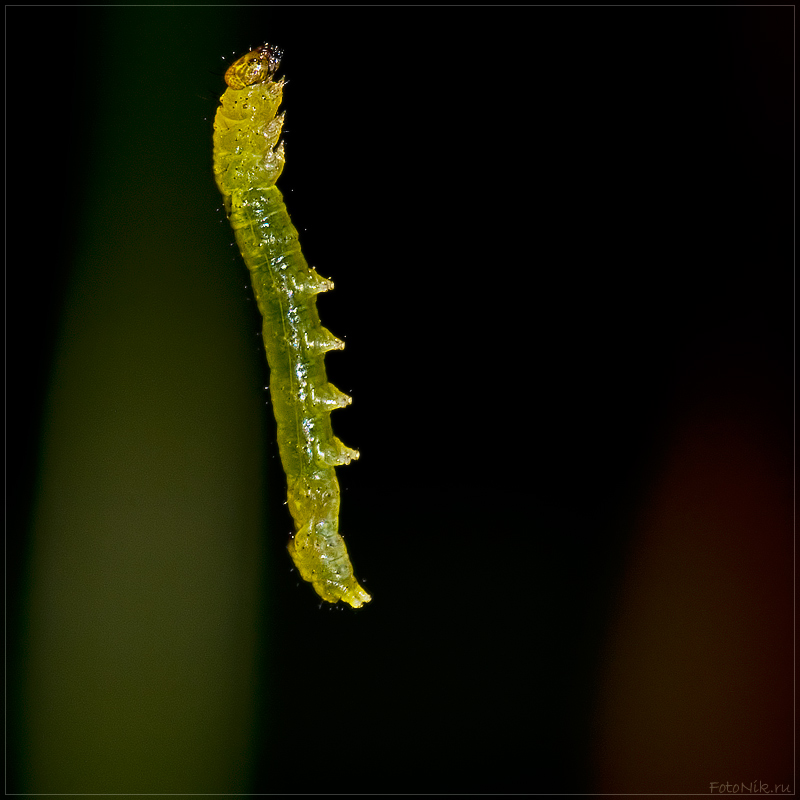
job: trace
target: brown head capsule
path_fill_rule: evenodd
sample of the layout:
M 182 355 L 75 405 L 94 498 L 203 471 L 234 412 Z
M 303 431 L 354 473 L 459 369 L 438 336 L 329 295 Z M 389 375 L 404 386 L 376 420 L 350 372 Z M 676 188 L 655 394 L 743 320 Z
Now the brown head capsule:
M 229 67 L 224 76 L 227 85 L 233 89 L 243 89 L 249 86 L 269 81 L 278 69 L 283 52 L 275 46 L 268 43 L 264 44 L 240 58 Z

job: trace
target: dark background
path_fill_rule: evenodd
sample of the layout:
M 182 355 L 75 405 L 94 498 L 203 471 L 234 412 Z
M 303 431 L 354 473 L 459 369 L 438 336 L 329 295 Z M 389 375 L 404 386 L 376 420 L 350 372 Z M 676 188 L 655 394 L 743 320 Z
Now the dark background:
M 284 549 L 290 527 L 271 413 L 253 400 L 247 407 L 257 470 L 243 501 L 264 507 L 268 572 L 260 599 L 269 609 L 258 641 L 264 676 L 253 702 L 258 711 L 251 739 L 251 791 L 582 792 L 591 790 L 604 648 L 642 509 L 681 412 L 704 387 L 747 396 L 781 479 L 791 484 L 793 272 L 792 253 L 792 8 L 620 8 L 82 8 L 8 9 L 7 92 L 7 480 L 11 745 L 10 789 L 45 791 L 25 769 L 24 702 L 16 700 L 14 676 L 24 672 L 30 529 L 42 484 L 43 416 L 58 356 L 58 339 L 86 236 L 109 237 L 108 270 L 114 271 L 121 241 L 143 257 L 142 229 L 161 231 L 153 245 L 167 254 L 201 251 L 196 270 L 152 278 L 159 308 L 193 297 L 193 282 L 221 281 L 223 301 L 243 320 L 216 332 L 199 303 L 181 330 L 189 343 L 237 336 L 251 366 L 245 381 L 269 382 L 243 265 L 233 253 L 211 172 L 211 125 L 228 59 L 268 39 L 284 49 L 287 167 L 279 183 L 309 262 L 337 285 L 318 301 L 323 324 L 348 343 L 345 352 L 328 356 L 329 378 L 355 401 L 333 419 L 335 433 L 363 454 L 359 463 L 338 471 L 343 491 L 341 523 L 357 574 L 374 601 L 362 610 L 322 607 L 308 585 L 300 585 Z M 93 185 L 119 180 L 119 207 L 104 220 L 86 219 Z M 163 791 L 227 791 L 225 786 L 197 787 L 188 776 Z M 161 791 L 145 781 L 143 787 L 87 785 L 78 791 Z

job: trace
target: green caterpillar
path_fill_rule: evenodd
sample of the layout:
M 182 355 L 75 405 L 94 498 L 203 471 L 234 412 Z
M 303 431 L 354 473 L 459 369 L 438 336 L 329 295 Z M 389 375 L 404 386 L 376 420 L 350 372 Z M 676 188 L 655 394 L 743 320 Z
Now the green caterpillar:
M 359 458 L 359 452 L 348 448 L 332 434 L 330 411 L 350 405 L 351 399 L 327 381 L 323 354 L 344 348 L 344 343 L 321 326 L 316 306 L 316 294 L 332 289 L 334 284 L 309 267 L 301 252 L 296 228 L 292 224 L 276 182 L 284 167 L 284 146 L 280 139 L 284 114 L 275 115 L 282 100 L 284 79 L 273 80 L 283 53 L 267 43 L 235 61 L 224 75 L 227 85 L 214 121 L 214 173 L 241 253 L 249 270 L 257 303 L 263 317 L 263 337 L 270 370 L 271 397 L 277 424 L 278 445 L 288 484 L 288 504 L 297 531 L 287 547 L 301 576 L 328 602 L 344 601 L 357 609 L 372 598 L 357 582 L 338 524 L 340 493 L 335 467 Z

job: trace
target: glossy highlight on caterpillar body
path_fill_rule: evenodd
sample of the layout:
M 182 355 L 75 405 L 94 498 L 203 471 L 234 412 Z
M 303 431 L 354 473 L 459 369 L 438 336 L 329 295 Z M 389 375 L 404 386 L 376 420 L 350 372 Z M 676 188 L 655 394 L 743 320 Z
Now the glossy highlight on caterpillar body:
M 266 43 L 235 61 L 224 75 L 227 85 L 214 121 L 214 172 L 237 243 L 251 275 L 254 293 L 263 318 L 263 337 L 270 370 L 270 390 L 276 420 L 279 449 L 288 484 L 288 504 L 297 531 L 287 547 L 301 576 L 328 602 L 344 601 L 357 609 L 372 598 L 356 581 L 343 538 L 338 530 L 340 492 L 335 468 L 360 456 L 332 434 L 330 411 L 349 405 L 352 399 L 328 382 L 324 362 L 325 352 L 344 348 L 344 343 L 320 325 L 315 295 L 332 289 L 334 284 L 309 267 L 301 252 L 296 228 L 292 225 L 281 195 L 275 184 L 284 167 L 284 146 L 279 140 L 285 115 L 276 113 L 282 99 L 284 79 L 274 80 L 282 52 Z

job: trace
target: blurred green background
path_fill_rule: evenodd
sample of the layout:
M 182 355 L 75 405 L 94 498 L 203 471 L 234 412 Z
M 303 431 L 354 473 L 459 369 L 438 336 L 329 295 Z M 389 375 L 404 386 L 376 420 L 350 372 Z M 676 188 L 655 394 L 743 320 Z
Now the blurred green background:
M 792 8 L 579 9 L 171 7 L 7 8 L 7 464 L 8 791 L 48 793 L 401 792 L 707 792 L 709 781 L 789 781 L 792 761 Z M 292 570 L 285 548 L 291 527 L 275 440 L 258 314 L 211 175 L 211 127 L 227 62 L 266 39 L 284 48 L 287 167 L 280 184 L 310 263 L 337 286 L 318 300 L 322 322 L 348 345 L 327 359 L 330 379 L 355 401 L 333 419 L 335 432 L 363 458 L 339 473 L 343 491 L 341 523 L 358 576 L 375 600 L 361 611 L 324 606 Z

